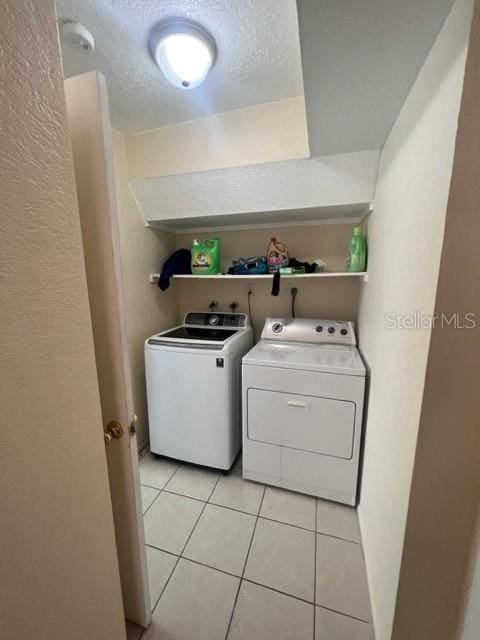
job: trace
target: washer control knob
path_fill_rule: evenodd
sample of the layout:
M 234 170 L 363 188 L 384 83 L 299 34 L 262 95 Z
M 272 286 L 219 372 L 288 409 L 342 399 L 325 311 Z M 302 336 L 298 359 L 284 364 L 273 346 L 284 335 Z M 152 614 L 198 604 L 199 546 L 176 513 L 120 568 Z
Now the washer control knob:
M 315 330 L 317 333 L 321 333 L 323 330 L 323 326 L 321 325 L 317 325 L 319 326 L 316 326 Z
M 219 324 L 219 319 L 218 315 L 211 315 L 208 321 L 210 326 L 215 326 Z
M 332 326 L 328 328 L 328 333 L 330 334 L 334 334 L 335 332 L 335 328 Z
M 342 336 L 346 336 L 348 333 L 347 329 L 343 328 L 342 328 L 340 332 Z
M 277 334 L 281 333 L 283 329 L 283 327 L 282 323 L 278 322 L 275 322 L 272 326 L 272 331 Z

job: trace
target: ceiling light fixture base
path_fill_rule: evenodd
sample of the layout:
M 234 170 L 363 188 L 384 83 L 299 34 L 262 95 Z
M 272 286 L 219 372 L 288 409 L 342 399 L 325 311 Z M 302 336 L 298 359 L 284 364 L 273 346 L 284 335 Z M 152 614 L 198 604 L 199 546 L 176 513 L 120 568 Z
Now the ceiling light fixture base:
M 179 18 L 169 18 L 158 23 L 152 30 L 149 40 L 149 48 L 153 59 L 162 71 L 166 78 L 175 86 L 184 90 L 192 89 L 200 85 L 205 79 L 215 61 L 217 53 L 215 41 L 211 35 L 204 27 L 190 20 Z

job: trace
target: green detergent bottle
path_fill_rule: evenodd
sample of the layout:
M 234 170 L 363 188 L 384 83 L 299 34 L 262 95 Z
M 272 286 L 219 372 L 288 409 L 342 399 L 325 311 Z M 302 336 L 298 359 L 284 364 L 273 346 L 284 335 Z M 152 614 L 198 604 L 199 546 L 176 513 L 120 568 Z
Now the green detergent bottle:
M 211 238 L 202 240 L 194 239 L 191 251 L 191 269 L 193 274 L 202 275 L 217 275 L 220 271 L 220 244 L 218 238 Z
M 366 265 L 366 239 L 362 232 L 361 228 L 357 226 L 353 230 L 353 234 L 349 244 L 349 254 L 347 266 L 347 272 L 364 272 Z

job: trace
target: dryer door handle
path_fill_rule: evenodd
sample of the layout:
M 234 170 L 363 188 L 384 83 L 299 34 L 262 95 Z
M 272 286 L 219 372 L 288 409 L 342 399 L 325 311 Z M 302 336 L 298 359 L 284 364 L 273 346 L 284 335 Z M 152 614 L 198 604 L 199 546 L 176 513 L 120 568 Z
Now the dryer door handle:
M 308 411 L 310 407 L 309 403 L 303 401 L 293 400 L 288 400 L 287 402 L 287 406 L 295 408 L 301 408 Z

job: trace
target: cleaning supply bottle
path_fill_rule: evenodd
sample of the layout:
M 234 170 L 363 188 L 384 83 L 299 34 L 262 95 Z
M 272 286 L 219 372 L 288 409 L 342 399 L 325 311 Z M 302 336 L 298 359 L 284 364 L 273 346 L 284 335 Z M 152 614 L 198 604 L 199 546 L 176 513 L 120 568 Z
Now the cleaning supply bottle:
M 347 266 L 347 272 L 361 272 L 365 271 L 366 263 L 366 240 L 363 234 L 361 227 L 357 226 L 353 230 L 353 234 L 349 244 L 349 254 Z
M 278 271 L 282 267 L 287 267 L 289 264 L 289 254 L 286 246 L 278 242 L 276 238 L 272 237 L 267 249 L 267 267 L 269 272 L 272 273 Z
M 201 240 L 195 239 L 192 246 L 191 253 L 191 269 L 193 274 L 204 275 L 217 275 L 220 271 L 220 243 L 218 238 L 210 238 Z

